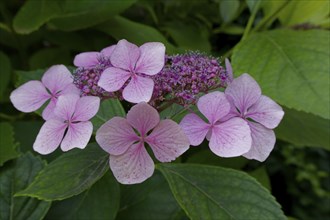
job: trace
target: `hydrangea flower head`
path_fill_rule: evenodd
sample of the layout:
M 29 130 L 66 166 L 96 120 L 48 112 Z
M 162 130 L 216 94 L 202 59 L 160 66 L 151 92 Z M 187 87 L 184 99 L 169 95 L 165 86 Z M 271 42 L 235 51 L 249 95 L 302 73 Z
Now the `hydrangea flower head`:
M 34 150 L 41 154 L 48 154 L 54 151 L 61 143 L 61 148 L 63 151 L 67 151 L 73 148 L 85 148 L 92 134 L 93 127 L 91 122 L 89 120 L 97 113 L 100 103 L 100 98 L 91 96 L 80 97 L 74 93 L 69 95 L 63 95 L 59 97 L 54 111 L 55 117 L 45 122 L 41 128 L 39 133 L 33 146 Z
M 55 65 L 48 69 L 45 73 L 40 81 L 34 80 L 27 82 L 16 89 L 11 93 L 10 98 L 11 102 L 13 103 L 14 107 L 23 112 L 31 112 L 35 111 L 41 107 L 46 101 L 50 101 L 46 108 L 42 111 L 42 117 L 46 120 L 51 119 L 54 115 L 54 110 L 57 100 L 60 95 L 71 94 L 79 94 L 79 90 L 74 86 L 72 76 L 68 69 L 63 65 Z
M 114 66 L 105 69 L 100 78 L 98 85 L 109 92 L 114 92 L 120 90 L 128 80 L 130 80 L 123 90 L 123 98 L 128 101 L 133 103 L 148 102 L 151 98 L 153 92 L 154 84 L 153 80 L 149 77 L 160 72 L 164 65 L 165 59 L 165 46 L 161 43 L 154 42 L 146 43 L 139 47 L 125 40 L 120 40 L 116 46 L 110 58 L 111 64 Z
M 198 98 L 198 93 L 204 93 L 210 90 L 222 87 L 223 89 L 227 84 L 227 73 L 220 63 L 218 59 L 198 52 L 188 52 L 184 54 L 175 55 L 166 57 L 166 62 L 164 67 L 160 73 L 152 77 L 155 82 L 155 87 L 151 104 L 155 105 L 164 100 L 170 100 L 176 103 L 183 105 L 195 104 Z
M 263 161 L 267 158 L 274 147 L 276 139 L 273 129 L 278 126 L 284 115 L 284 112 L 278 104 L 268 97 L 261 94 L 261 90 L 257 82 L 248 74 L 243 74 L 231 82 L 228 86 L 225 91 L 226 96 L 231 104 L 231 109 L 226 118 L 239 117 L 243 118 L 248 124 L 251 130 L 252 140 L 252 145 L 251 150 L 243 155 L 244 156 L 249 159 L 255 159 L 259 161 Z
M 123 184 L 133 184 L 142 182 L 151 176 L 154 170 L 154 163 L 145 148 L 145 142 L 149 145 L 157 159 L 162 162 L 168 162 L 174 160 L 186 151 L 189 147 L 189 141 L 178 124 L 169 119 L 160 121 L 159 113 L 152 107 L 145 102 L 142 102 L 130 108 L 132 109 L 127 113 L 127 118 L 115 117 L 107 122 L 97 131 L 96 138 L 97 142 L 104 150 L 110 154 L 110 167 L 116 179 Z
M 209 146 L 212 152 L 221 157 L 232 157 L 239 156 L 249 151 L 251 147 L 251 133 L 247 122 L 238 117 L 233 117 L 226 121 L 221 120 L 230 112 L 230 104 L 226 98 L 224 93 L 216 91 L 205 95 L 200 98 L 197 103 L 197 106 L 200 112 L 207 118 L 208 122 L 206 122 L 197 115 L 198 114 L 191 113 L 185 116 L 180 123 L 180 124 L 190 141 L 190 145 L 196 146 L 200 145 L 206 137 L 210 141 Z

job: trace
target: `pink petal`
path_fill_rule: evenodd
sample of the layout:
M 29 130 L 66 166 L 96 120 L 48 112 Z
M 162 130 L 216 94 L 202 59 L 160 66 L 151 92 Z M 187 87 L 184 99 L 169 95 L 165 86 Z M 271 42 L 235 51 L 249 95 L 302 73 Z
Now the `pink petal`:
M 136 76 L 131 78 L 131 80 L 128 85 L 124 88 L 123 93 L 123 98 L 127 101 L 131 102 L 132 103 L 146 102 L 150 101 L 153 92 L 154 84 L 153 80 L 151 79 L 139 76 Z
M 262 162 L 267 158 L 272 150 L 273 150 L 276 140 L 275 134 L 273 130 L 265 128 L 265 127 L 257 123 L 249 122 L 249 125 L 251 130 L 252 142 L 252 146 L 250 150 L 246 153 L 242 155 L 249 159 L 254 159 L 259 161 Z
M 155 109 L 146 103 L 143 102 L 133 106 L 128 112 L 127 115 L 127 119 L 128 123 L 132 126 L 139 132 L 141 136 L 143 136 L 152 129 L 156 127 L 160 120 L 160 117 L 156 109 Z
M 102 74 L 98 82 L 98 86 L 109 92 L 112 92 L 117 91 L 122 88 L 122 87 L 129 78 L 130 78 L 131 74 L 131 73 L 124 70 L 119 69 L 114 67 L 110 67 L 106 69 L 105 69 Z
M 49 103 L 43 111 L 42 114 L 42 116 L 44 120 L 48 120 L 56 117 L 54 111 L 56 105 L 57 99 L 55 98 L 51 98 Z
M 32 112 L 38 109 L 49 99 L 50 99 L 50 95 L 40 81 L 37 81 L 33 80 L 35 81 L 30 81 L 22 85 L 13 91 L 10 96 L 10 99 L 16 109 L 23 112 Z
M 249 151 L 251 147 L 252 140 L 251 136 L 251 132 L 247 122 L 240 118 L 236 117 L 220 124 L 214 126 L 212 130 L 212 134 L 210 140 L 209 146 L 212 152 L 219 156 L 224 157 L 232 157 L 239 156 Z
M 76 148 L 84 149 L 87 145 L 89 141 L 92 134 L 93 128 L 92 124 L 89 120 L 84 122 L 74 123 L 70 123 L 66 134 L 61 144 L 61 148 L 63 151 L 67 151 Z
M 248 110 L 248 115 L 247 113 L 246 117 L 251 118 L 255 121 L 259 122 L 261 124 L 270 129 L 273 129 L 278 126 L 284 115 L 284 111 L 282 109 L 278 104 L 268 97 L 262 95 L 256 103 Z
M 34 141 L 33 149 L 37 152 L 44 155 L 47 154 L 52 153 L 59 145 L 63 138 L 64 133 L 67 126 L 66 124 L 61 121 L 60 121 L 52 119 L 47 121 L 46 121 L 41 128 L 38 134 L 35 143 Z
M 108 121 L 99 128 L 96 134 L 96 140 L 103 150 L 113 155 L 120 155 L 124 153 L 133 143 L 139 140 L 139 137 L 135 133 L 131 126 L 126 119 L 119 117 L 114 117 Z
M 110 57 L 112 54 L 116 46 L 117 45 L 113 45 L 108 47 L 107 47 L 101 50 L 101 54 L 106 57 Z
M 149 42 L 151 43 L 146 43 L 141 46 L 140 47 L 140 51 L 141 53 L 139 58 L 136 64 L 135 71 L 141 73 L 143 73 L 149 75 L 154 75 L 160 72 L 162 69 L 164 65 L 165 61 L 165 48 L 164 44 L 155 42 Z
M 225 61 L 226 70 L 228 74 L 228 81 L 231 82 L 232 82 L 233 78 L 233 72 L 231 64 L 229 60 L 229 59 L 226 58 Z
M 99 63 L 98 59 L 97 59 L 100 54 L 99 52 L 83 52 L 85 53 L 81 53 L 75 56 L 74 61 L 73 61 L 75 66 L 80 67 L 88 67 L 96 65 Z
M 175 159 L 184 153 L 188 149 L 190 144 L 189 140 L 181 128 L 178 124 L 171 120 L 167 119 L 162 121 L 157 125 L 149 136 L 145 140 L 150 146 L 153 151 L 155 156 L 159 161 L 164 162 L 169 162 Z
M 72 75 L 67 68 L 63 65 L 55 65 L 51 67 L 50 67 L 45 73 L 42 78 L 42 82 L 49 91 L 54 95 L 60 91 L 66 88 L 69 84 L 73 83 L 73 77 Z
M 197 104 L 198 108 L 203 115 L 208 119 L 211 124 L 213 124 L 228 114 L 230 110 L 230 104 L 226 97 L 224 93 L 216 91 L 217 92 L 212 92 L 201 97 L 199 99 Z
M 115 67 L 120 68 L 126 70 L 133 71 L 137 61 L 140 55 L 140 50 L 136 45 L 131 43 L 124 39 L 118 42 L 110 58 L 111 64 Z
M 232 81 L 228 86 L 225 91 L 225 94 L 232 100 L 234 104 L 239 110 L 243 115 L 246 114 L 248 108 L 250 107 L 257 102 L 261 95 L 261 90 L 257 82 L 248 74 L 243 74 L 237 78 Z
M 110 167 L 117 181 L 123 184 L 135 184 L 140 183 L 151 177 L 154 171 L 154 163 L 144 147 L 143 143 L 138 143 L 133 145 L 123 154 L 118 156 L 110 155 Z
M 70 120 L 71 122 L 71 119 L 75 111 L 76 104 L 80 97 L 79 96 L 74 94 L 69 94 L 71 95 L 63 95 L 58 98 L 54 111 L 55 115 L 60 118 L 64 120 Z
M 195 114 L 189 114 L 184 117 L 180 123 L 180 125 L 188 138 L 192 146 L 196 146 L 200 145 L 203 141 L 205 137 L 208 132 L 210 125 L 204 122 L 200 117 Z
M 74 116 L 73 115 L 72 121 L 87 121 L 94 117 L 98 111 L 100 104 L 100 99 L 99 97 L 91 96 L 84 96 L 79 99 L 76 104 Z
M 68 84 L 65 88 L 64 87 L 62 91 L 57 94 L 61 94 L 59 95 L 73 94 L 80 95 L 80 90 L 72 83 L 73 84 Z

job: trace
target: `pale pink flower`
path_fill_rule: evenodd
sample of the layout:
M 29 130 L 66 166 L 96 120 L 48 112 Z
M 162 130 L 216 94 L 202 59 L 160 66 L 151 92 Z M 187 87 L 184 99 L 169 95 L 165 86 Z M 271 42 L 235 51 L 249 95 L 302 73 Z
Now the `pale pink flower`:
M 173 121 L 168 119 L 160 121 L 159 113 L 152 107 L 145 102 L 141 102 L 131 108 L 127 115 L 126 119 L 121 117 L 115 117 L 103 124 L 96 134 L 96 140 L 103 149 L 110 154 L 110 167 L 115 177 L 120 183 L 127 184 L 133 184 L 142 182 L 151 176 L 154 171 L 154 164 L 145 147 L 145 142 L 149 145 L 157 159 L 162 162 L 168 162 L 174 160 L 186 151 L 189 147 L 189 141 L 178 124 Z
M 85 96 L 80 98 L 78 95 L 72 94 L 68 95 L 59 96 L 54 112 L 55 117 L 45 122 L 41 128 L 32 149 L 41 154 L 48 154 L 54 151 L 61 143 L 61 148 L 63 151 L 67 151 L 73 148 L 85 148 L 92 134 L 93 127 L 91 122 L 89 121 L 98 111 L 100 103 L 100 98 L 93 96 Z
M 238 117 L 235 117 L 223 122 L 221 120 L 230 112 L 230 104 L 226 98 L 224 93 L 216 91 L 200 97 L 197 103 L 198 110 L 207 118 L 208 122 L 206 122 L 197 115 L 198 114 L 191 113 L 185 116 L 180 123 L 180 124 L 190 141 L 190 145 L 196 146 L 200 145 L 206 137 L 210 141 L 209 146 L 212 152 L 221 157 L 232 157 L 239 156 L 249 151 L 251 147 L 251 133 L 247 122 Z
M 243 156 L 249 159 L 254 159 L 259 161 L 263 161 L 267 158 L 274 147 L 276 139 L 273 129 L 278 126 L 284 115 L 284 112 L 278 104 L 268 97 L 261 94 L 261 90 L 257 82 L 248 74 L 244 74 L 234 79 L 228 86 L 225 91 L 226 96 L 231 104 L 231 108 L 230 112 L 226 117 L 227 119 L 233 117 L 241 117 L 247 122 L 251 130 L 252 140 L 252 148 L 246 153 Z
M 91 67 L 100 64 L 104 63 L 104 61 L 109 59 L 111 55 L 114 50 L 116 45 L 112 45 L 103 49 L 99 52 L 94 51 L 88 52 L 84 52 L 76 55 L 73 62 L 74 62 L 74 65 L 78 67 Z
M 154 84 L 153 80 L 144 75 L 151 76 L 160 72 L 164 65 L 165 59 L 165 47 L 162 43 L 152 42 L 146 43 L 139 47 L 125 40 L 120 40 L 116 46 L 110 58 L 111 64 L 114 66 L 105 69 L 100 78 L 98 85 L 108 92 L 114 92 L 120 90 L 129 79 L 131 79 L 123 91 L 123 98 L 128 101 L 133 103 L 148 102 L 151 98 L 153 92 Z
M 54 65 L 46 71 L 41 80 L 42 81 L 34 80 L 27 82 L 16 89 L 11 93 L 10 98 L 11 102 L 13 103 L 14 107 L 23 112 L 31 112 L 35 111 L 41 107 L 46 101 L 50 100 L 50 101 L 46 108 L 43 110 L 42 115 L 45 120 L 51 119 L 55 115 L 53 113 L 57 100 L 60 95 L 69 94 L 79 94 L 80 92 L 73 83 L 73 78 L 71 74 L 67 68 L 63 65 Z

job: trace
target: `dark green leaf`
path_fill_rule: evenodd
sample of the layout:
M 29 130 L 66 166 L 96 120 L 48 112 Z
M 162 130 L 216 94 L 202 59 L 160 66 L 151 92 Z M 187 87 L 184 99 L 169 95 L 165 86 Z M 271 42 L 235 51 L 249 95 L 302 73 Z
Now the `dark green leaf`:
M 302 31 L 278 30 L 260 33 L 253 35 L 241 43 L 235 48 L 232 60 L 233 69 L 236 75 L 247 72 L 253 76 L 260 85 L 265 95 L 269 96 L 276 101 L 285 106 L 317 115 L 329 119 L 330 97 L 329 82 L 330 78 L 329 71 L 330 67 L 329 62 L 330 50 L 329 31 L 316 30 Z
M 33 144 L 41 127 L 43 123 L 43 121 L 14 121 L 16 122 L 12 123 L 14 129 L 15 139 L 19 144 L 19 148 L 21 152 L 23 152 L 32 151 L 33 147 Z
M 2 101 L 4 99 L 3 94 L 4 96 L 4 91 L 6 90 L 8 85 L 10 81 L 11 75 L 11 64 L 9 59 L 7 55 L 0 51 L 0 68 L 1 66 L 0 73 L 0 101 Z
M 121 200 L 121 208 L 118 214 L 117 220 L 155 220 L 153 219 L 162 220 L 168 220 L 181 219 L 184 215 L 180 207 L 175 200 L 166 181 L 162 175 L 157 171 L 151 178 L 141 184 L 133 185 L 122 185 L 121 192 L 122 195 Z
M 0 166 L 1 166 L 7 161 L 16 158 L 19 154 L 16 150 L 17 144 L 14 139 L 14 133 L 13 128 L 10 124 L 5 122 L 1 122 L 0 125 Z
M 15 164 L 9 164 L 12 166 L 1 168 L 0 177 L 0 219 L 31 220 L 42 219 L 46 214 L 50 206 L 50 202 L 41 201 L 33 198 L 27 197 L 14 197 L 15 193 L 23 189 L 30 184 L 40 170 L 42 170 L 45 165 L 45 163 L 39 158 L 32 156 L 32 154 L 28 153 L 17 159 Z
M 62 2 L 58 0 L 28 0 L 20 9 L 16 15 L 13 21 L 13 26 L 14 30 L 18 33 L 24 34 L 28 34 L 38 29 L 44 24 L 52 18 L 58 16 L 62 11 L 61 6 Z
M 110 172 L 107 172 L 103 177 L 90 188 L 84 192 L 77 196 L 58 202 L 54 202 L 51 208 L 46 217 L 47 220 L 84 220 L 89 219 L 94 220 L 110 220 L 115 219 L 119 207 L 120 195 L 120 191 L 118 183 Z
M 37 198 L 48 201 L 53 200 L 60 200 L 74 196 L 79 194 L 93 185 L 96 181 L 100 179 L 108 169 L 108 155 L 96 144 L 89 144 L 84 150 L 76 149 L 70 151 L 64 154 L 57 159 L 53 161 L 44 169 L 40 173 L 30 185 L 24 190 L 17 193 L 16 196 L 28 196 Z
M 220 3 L 220 14 L 224 22 L 224 23 L 228 23 L 233 20 L 236 16 L 239 8 L 240 3 L 239 0 L 221 0 Z
M 51 66 L 57 64 L 71 65 L 73 62 L 71 59 L 70 53 L 67 49 L 63 48 L 44 48 L 31 55 L 29 62 L 30 69 L 36 69 L 47 68 Z
M 98 113 L 94 116 L 92 120 L 93 126 L 94 131 L 95 131 L 103 124 L 112 118 L 116 116 L 123 117 L 125 117 L 126 113 L 121 103 L 118 99 L 109 99 L 102 101 Z
M 279 204 L 275 200 L 273 196 L 253 178 L 242 172 L 230 169 L 211 166 L 186 164 L 158 164 L 157 167 L 163 174 L 167 180 L 174 196 L 184 210 L 191 219 L 286 219 Z
M 51 25 L 56 28 L 61 30 L 70 31 L 86 28 L 97 24 L 103 22 L 116 15 L 122 12 L 126 9 L 130 7 L 137 0 L 125 0 L 121 1 L 115 0 L 110 0 L 106 1 L 102 0 L 80 0 L 79 3 L 71 0 L 67 0 L 63 6 L 65 13 L 57 18 L 50 21 Z
M 260 3 L 258 3 L 262 1 L 260 0 L 245 0 L 248 7 L 251 13 L 255 10 L 258 10 L 259 6 L 260 8 Z
M 330 120 L 324 119 L 315 115 L 294 110 L 286 108 L 284 108 L 285 114 L 283 119 L 279 126 L 275 129 L 276 135 L 279 138 L 294 144 L 298 146 L 309 146 L 322 147 L 326 149 L 330 150 Z
M 108 21 L 99 25 L 97 29 L 106 33 L 112 36 L 118 40 L 123 39 L 127 39 L 127 40 L 140 45 L 149 42 L 153 41 L 158 42 L 163 42 L 166 47 L 166 53 L 174 53 L 176 50 L 174 46 L 168 42 L 166 38 L 156 29 L 152 27 L 139 23 L 131 21 L 123 17 L 117 16 Z
M 248 173 L 253 177 L 267 189 L 270 191 L 271 191 L 271 186 L 269 177 L 266 169 L 265 166 L 262 166 Z
M 46 70 L 44 69 L 38 69 L 40 70 L 28 71 L 16 71 L 15 73 L 17 76 L 17 80 L 15 84 L 16 86 L 17 87 L 31 80 L 38 80 L 40 81 L 42 77 Z

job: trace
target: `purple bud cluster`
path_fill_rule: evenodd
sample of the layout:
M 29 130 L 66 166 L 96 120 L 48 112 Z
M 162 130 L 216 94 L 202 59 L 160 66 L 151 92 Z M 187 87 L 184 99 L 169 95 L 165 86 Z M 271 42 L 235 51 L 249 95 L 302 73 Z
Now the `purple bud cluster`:
M 103 99 L 112 98 L 119 98 L 121 101 L 122 99 L 121 91 L 113 92 L 108 92 L 98 86 L 98 82 L 101 75 L 103 71 L 107 68 L 112 66 L 110 61 L 108 57 L 100 56 L 98 58 L 98 64 L 92 65 L 94 66 L 84 67 L 78 67 L 73 73 L 74 79 L 74 83 L 81 92 L 82 97 L 83 96 L 97 96 Z
M 188 53 L 170 56 L 166 56 L 165 65 L 161 72 L 153 77 L 155 84 L 153 95 L 150 103 L 154 106 L 158 106 L 160 102 L 165 101 L 174 102 L 184 106 L 196 103 L 199 93 L 206 93 L 210 90 L 222 87 L 223 89 L 227 84 L 228 80 L 228 73 L 220 64 L 219 60 L 217 58 L 197 52 L 186 52 Z

